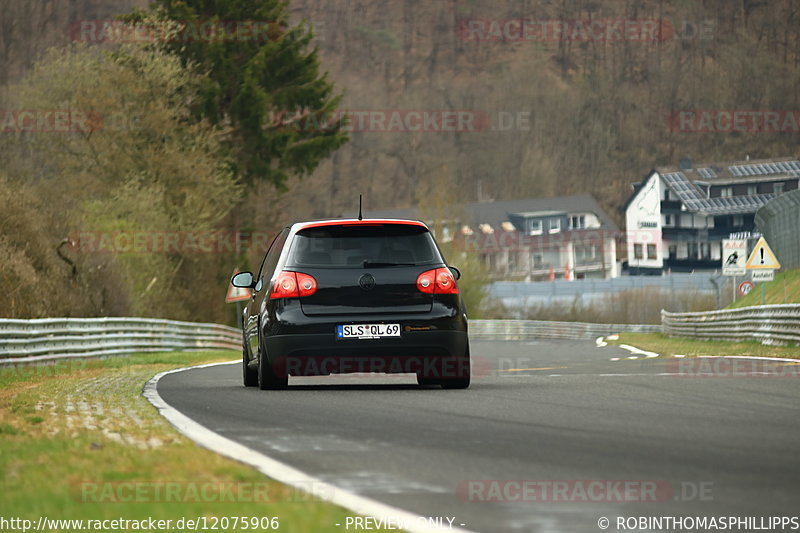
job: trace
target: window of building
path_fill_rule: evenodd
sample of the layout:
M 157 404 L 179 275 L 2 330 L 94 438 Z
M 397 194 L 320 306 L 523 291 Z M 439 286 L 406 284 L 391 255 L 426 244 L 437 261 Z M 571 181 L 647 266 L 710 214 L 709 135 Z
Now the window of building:
M 698 259 L 698 242 L 687 242 L 687 255 L 688 259 L 694 260 Z
M 732 222 L 733 226 L 743 226 L 744 224 L 744 219 L 743 215 L 733 215 Z
M 723 197 L 732 197 L 733 195 L 733 188 L 731 187 L 724 187 L 720 189 L 720 196 Z
M 532 259 L 532 264 L 534 269 L 539 269 L 543 267 L 543 255 L 540 253 L 533 253 L 532 255 L 531 253 Z
M 747 188 L 747 194 L 750 195 L 755 195 L 758 193 L 758 189 L 756 185 L 748 185 Z
M 581 229 L 585 228 L 585 215 L 572 215 L 569 219 L 569 229 Z
M 665 201 L 669 201 L 670 199 L 670 190 L 665 188 L 664 191 L 664 199 Z
M 541 220 L 527 220 L 528 227 L 528 231 L 530 235 L 537 235 L 541 234 L 543 229 Z
M 561 231 L 561 220 L 558 218 L 551 218 L 549 221 L 549 233 L 557 233 Z
M 507 254 L 507 260 L 506 265 L 508 273 L 515 272 L 517 268 L 516 253 L 509 251 Z
M 669 245 L 668 249 L 669 259 L 673 260 L 677 258 L 677 245 Z
M 783 181 L 778 183 L 774 183 L 773 188 L 773 192 L 778 195 L 783 193 L 784 191 L 784 185 Z
M 637 243 L 635 244 L 634 245 L 634 258 L 637 259 L 643 259 L 643 245 L 638 243 Z
M 654 260 L 657 259 L 657 248 L 655 244 L 648 244 L 647 247 L 647 255 L 648 259 Z
M 672 215 L 666 214 L 668 215 L 664 215 L 664 225 L 667 226 L 671 226 L 672 224 Z

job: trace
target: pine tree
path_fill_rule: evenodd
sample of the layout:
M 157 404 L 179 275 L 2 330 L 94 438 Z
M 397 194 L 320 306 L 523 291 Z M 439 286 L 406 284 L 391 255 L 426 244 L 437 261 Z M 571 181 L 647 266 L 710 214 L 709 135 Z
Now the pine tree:
M 186 64 L 194 63 L 199 71 L 208 73 L 201 87 L 200 104 L 195 108 L 196 117 L 206 119 L 228 132 L 225 142 L 232 168 L 239 180 L 250 185 L 259 180 L 266 180 L 281 188 L 290 175 L 310 174 L 321 161 L 348 140 L 336 111 L 341 99 L 325 73 L 321 73 L 317 46 L 312 46 L 313 30 L 307 23 L 290 25 L 287 2 L 279 0 L 155 0 L 149 12 L 137 11 L 125 17 L 128 22 L 137 23 L 154 18 L 177 27 L 177 34 L 159 41 L 158 45 L 178 54 Z

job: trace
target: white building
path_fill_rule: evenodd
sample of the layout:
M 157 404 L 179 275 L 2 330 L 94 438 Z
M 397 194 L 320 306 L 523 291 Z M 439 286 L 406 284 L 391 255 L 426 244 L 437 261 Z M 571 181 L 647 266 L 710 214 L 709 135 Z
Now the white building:
M 661 274 L 664 270 L 679 271 L 710 270 L 721 268 L 721 241 L 734 234 L 754 231 L 754 215 L 759 208 L 783 192 L 797 189 L 800 176 L 800 161 L 789 158 L 705 164 L 692 168 L 691 162 L 684 160 L 680 167 L 662 167 L 653 169 L 638 183 L 633 185 L 634 192 L 625 204 L 628 267 L 631 274 Z
M 444 220 L 436 220 L 443 217 L 421 217 L 417 209 L 404 209 L 369 211 L 369 216 L 409 218 L 424 218 L 442 242 L 455 241 L 454 245 L 470 253 L 476 253 L 496 279 L 542 281 L 557 279 L 609 278 L 618 277 L 617 241 L 620 237 L 620 230 L 590 195 L 576 195 L 574 196 L 504 200 L 470 203 L 457 209 Z

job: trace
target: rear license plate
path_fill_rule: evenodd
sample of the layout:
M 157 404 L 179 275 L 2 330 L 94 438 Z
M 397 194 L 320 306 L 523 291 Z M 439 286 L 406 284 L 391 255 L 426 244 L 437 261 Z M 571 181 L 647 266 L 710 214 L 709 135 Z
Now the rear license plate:
M 391 337 L 400 337 L 400 324 L 360 324 L 356 325 L 337 325 L 337 339 L 373 339 Z

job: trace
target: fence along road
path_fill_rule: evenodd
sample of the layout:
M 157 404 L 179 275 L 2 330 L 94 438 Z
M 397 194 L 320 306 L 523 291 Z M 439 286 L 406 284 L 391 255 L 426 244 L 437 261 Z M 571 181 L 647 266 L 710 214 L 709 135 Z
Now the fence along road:
M 30 320 L 0 319 L 0 364 L 43 361 L 56 359 L 121 355 L 139 352 L 214 349 L 240 350 L 242 345 L 241 333 L 238 329 L 218 324 L 174 321 L 161 319 L 131 318 L 55 318 Z M 626 331 L 660 331 L 659 325 L 624 325 L 537 321 L 529 320 L 470 320 L 470 338 L 488 340 L 518 340 L 538 338 L 585 339 Z
M 235 328 L 217 324 L 176 321 L 161 319 L 113 317 L 109 318 L 54 318 L 27 320 L 11 319 L 0 319 L 0 364 L 42 361 L 67 358 L 121 355 L 140 352 L 155 352 L 185 350 L 220 349 L 240 350 L 242 342 L 241 332 Z
M 774 305 L 753 306 L 734 309 L 703 312 L 673 313 L 662 311 L 662 328 L 665 335 L 710 340 L 741 341 L 755 339 L 764 344 L 777 344 L 800 343 L 800 304 L 778 304 Z

